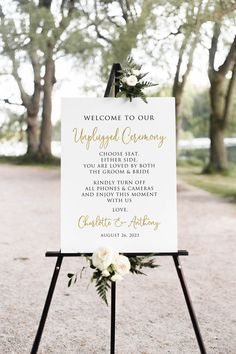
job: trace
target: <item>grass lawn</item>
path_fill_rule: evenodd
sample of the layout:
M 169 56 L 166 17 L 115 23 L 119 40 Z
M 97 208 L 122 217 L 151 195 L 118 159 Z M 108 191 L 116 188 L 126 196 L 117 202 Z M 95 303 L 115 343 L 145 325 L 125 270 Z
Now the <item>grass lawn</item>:
M 196 166 L 188 164 L 180 164 L 177 168 L 177 173 L 179 178 L 188 183 L 192 185 L 207 191 L 227 198 L 231 201 L 236 203 L 236 166 L 231 166 L 227 175 L 217 174 L 212 175 L 206 174 L 202 174 L 203 166 Z
M 56 157 L 52 157 L 44 159 L 44 160 L 36 158 L 33 158 L 33 159 L 29 156 L 24 155 L 22 156 L 0 156 L 0 163 L 3 163 L 17 165 L 22 165 L 39 166 L 47 168 L 56 168 L 60 167 L 60 159 Z

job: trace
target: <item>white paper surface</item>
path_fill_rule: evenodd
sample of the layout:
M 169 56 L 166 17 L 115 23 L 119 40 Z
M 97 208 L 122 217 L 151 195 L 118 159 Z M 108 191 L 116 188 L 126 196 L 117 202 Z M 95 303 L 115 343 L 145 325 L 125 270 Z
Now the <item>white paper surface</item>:
M 62 102 L 62 134 L 61 179 L 61 252 L 92 252 L 100 246 L 108 246 L 119 252 L 177 252 L 176 162 L 175 141 L 175 111 L 174 98 L 148 98 L 148 105 L 138 98 L 134 99 L 131 103 L 124 99 L 112 98 L 64 98 Z

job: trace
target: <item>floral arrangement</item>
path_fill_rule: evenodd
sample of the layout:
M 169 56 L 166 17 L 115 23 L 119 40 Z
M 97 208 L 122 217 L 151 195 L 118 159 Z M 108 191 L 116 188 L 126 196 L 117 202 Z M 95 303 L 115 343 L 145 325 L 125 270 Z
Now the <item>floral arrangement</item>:
M 116 97 L 121 97 L 123 96 L 129 98 L 130 102 L 132 99 L 136 97 L 140 97 L 145 103 L 147 103 L 146 96 L 143 90 L 145 88 L 158 85 L 152 83 L 148 81 L 143 81 L 142 79 L 149 73 L 142 73 L 141 71 L 142 65 L 139 65 L 135 63 L 133 59 L 130 56 L 127 60 L 127 63 L 124 69 L 120 70 L 119 81 L 120 79 L 119 87 L 120 91 L 117 93 Z
M 88 263 L 88 267 L 83 267 L 80 273 L 81 278 L 83 272 L 86 268 L 90 268 L 94 271 L 91 278 L 91 282 L 95 282 L 95 286 L 98 294 L 103 301 L 108 305 L 107 297 L 107 293 L 111 286 L 111 282 L 116 282 L 122 280 L 124 276 L 130 272 L 134 274 L 141 274 L 145 275 L 142 271 L 143 268 L 155 268 L 159 266 L 153 262 L 155 260 L 148 256 L 137 256 L 127 257 L 114 251 L 109 248 L 101 247 L 95 251 L 92 255 L 86 257 Z M 78 277 L 78 273 L 68 273 L 67 275 L 69 279 L 68 283 L 68 287 L 70 287 L 72 283 L 76 283 Z

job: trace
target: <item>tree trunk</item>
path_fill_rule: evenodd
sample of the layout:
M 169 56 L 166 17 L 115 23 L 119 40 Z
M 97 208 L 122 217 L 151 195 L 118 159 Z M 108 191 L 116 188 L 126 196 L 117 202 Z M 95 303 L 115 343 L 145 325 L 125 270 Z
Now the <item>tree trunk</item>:
M 51 149 L 52 131 L 51 115 L 52 111 L 52 94 L 53 86 L 55 82 L 55 64 L 53 58 L 53 48 L 49 46 L 48 50 L 46 63 L 45 68 L 44 84 L 43 91 L 43 105 L 42 120 L 40 136 L 39 155 L 42 158 L 52 157 Z
M 221 171 L 226 170 L 228 166 L 226 149 L 224 145 L 224 138 L 225 128 L 223 112 L 224 108 L 224 101 L 223 84 L 223 80 L 221 83 L 212 81 L 210 90 L 211 102 L 211 108 L 212 112 L 210 118 L 210 138 L 211 142 L 210 147 L 210 156 L 209 163 L 205 171 L 212 172 Z
M 178 94 L 176 92 L 175 95 L 175 102 L 176 120 L 176 154 L 178 154 L 178 146 L 180 134 L 181 128 L 181 124 L 180 109 L 182 97 L 182 92 Z
M 227 152 L 224 144 L 224 140 L 225 130 L 217 119 L 217 117 L 215 117 L 212 113 L 211 117 L 210 130 L 210 138 L 211 142 L 210 149 L 210 162 L 207 168 L 208 172 L 223 171 L 227 169 L 228 167 Z
M 37 115 L 38 114 L 34 115 L 27 111 L 27 154 L 31 155 L 35 155 L 37 153 L 38 149 L 39 142 L 38 141 L 37 121 Z
M 41 128 L 40 136 L 39 155 L 42 157 L 50 157 L 51 155 L 51 149 L 52 129 L 51 117 L 52 105 L 52 97 L 51 99 L 52 92 L 52 88 L 48 88 L 44 90 L 43 105 L 42 121 Z
M 176 154 L 178 157 L 178 144 L 180 135 L 181 125 L 181 118 L 180 114 L 182 97 L 183 93 L 183 89 L 182 85 L 178 83 L 176 79 L 175 80 L 172 89 L 172 95 L 175 99 L 175 105 L 176 123 Z
M 210 128 L 210 137 L 211 141 L 210 150 L 210 158 L 209 163 L 205 170 L 207 172 L 220 172 L 226 170 L 228 167 L 227 152 L 224 143 L 224 134 L 229 122 L 233 101 L 233 94 L 236 81 L 236 35 L 231 45 L 228 53 L 222 65 L 216 71 L 215 66 L 215 60 L 219 37 L 221 33 L 221 25 L 219 22 L 215 22 L 213 29 L 213 34 L 211 42 L 211 46 L 209 52 L 209 58 L 208 75 L 210 83 L 210 99 L 211 105 Z M 231 79 L 227 80 L 227 73 L 232 70 L 232 74 Z
M 228 166 L 226 149 L 224 145 L 225 122 L 224 121 L 225 99 L 225 78 L 216 71 L 210 74 L 210 84 L 211 82 L 210 91 L 211 112 L 210 119 L 210 131 L 209 133 L 211 142 L 210 147 L 210 157 L 208 166 L 206 168 L 206 172 L 220 172 L 226 170 Z
M 36 155 L 38 151 L 39 146 L 38 129 L 38 116 L 40 100 L 40 94 L 41 88 L 39 83 L 35 80 L 34 87 L 34 92 L 30 99 L 30 103 L 25 102 L 25 106 L 27 110 L 27 154 L 30 155 Z

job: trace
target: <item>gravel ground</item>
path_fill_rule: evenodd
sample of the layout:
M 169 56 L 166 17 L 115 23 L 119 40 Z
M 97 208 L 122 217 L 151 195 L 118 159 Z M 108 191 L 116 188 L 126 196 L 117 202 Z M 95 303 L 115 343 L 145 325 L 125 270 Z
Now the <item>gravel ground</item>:
M 55 259 L 44 257 L 45 250 L 59 250 L 59 171 L 33 167 L 24 167 L 0 165 L 0 186 L 1 248 L 0 267 L 1 271 L 0 314 L 0 354 L 22 354 L 30 352 L 55 262 Z M 208 353 L 236 354 L 235 315 L 236 281 L 235 277 L 236 265 L 235 249 L 236 207 L 222 199 L 180 182 L 178 190 L 179 249 L 187 249 L 190 253 L 190 257 L 182 257 L 182 263 L 191 296 Z M 128 275 L 117 287 L 117 328 L 116 354 L 190 354 L 199 353 L 193 330 L 171 257 L 158 258 L 160 268 L 148 271 L 148 277 Z M 64 259 L 39 351 L 42 354 L 109 354 L 110 309 L 101 303 L 92 285 L 86 290 L 89 274 L 80 281 L 72 288 L 68 289 L 66 273 L 80 269 L 85 262 L 81 259 Z

